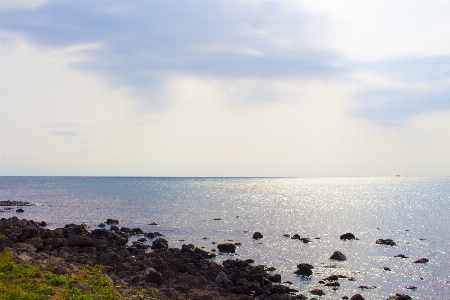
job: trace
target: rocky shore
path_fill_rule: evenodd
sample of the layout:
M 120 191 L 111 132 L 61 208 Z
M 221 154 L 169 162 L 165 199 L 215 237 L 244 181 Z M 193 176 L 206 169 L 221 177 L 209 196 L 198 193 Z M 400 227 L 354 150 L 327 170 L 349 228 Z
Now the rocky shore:
M 322 289 L 313 289 L 305 295 L 281 283 L 282 279 L 280 274 L 275 274 L 265 265 L 254 265 L 252 260 L 226 260 L 219 264 L 213 261 L 215 254 L 207 252 L 191 244 L 185 244 L 179 249 L 168 247 L 168 241 L 157 232 L 146 232 L 139 228 L 119 227 L 119 220 L 109 219 L 104 223 L 100 224 L 98 228 L 89 231 L 86 225 L 68 224 L 63 228 L 46 229 L 46 222 L 38 222 L 13 217 L 8 219 L 2 218 L 0 222 L 0 251 L 12 253 L 17 256 L 26 255 L 29 261 L 47 259 L 58 259 L 61 263 L 53 268 L 52 272 L 63 273 L 79 264 L 92 265 L 101 264 L 105 273 L 124 299 L 290 299 L 317 299 L 313 297 L 325 295 Z M 339 286 L 338 280 L 346 276 L 335 275 L 322 280 L 325 287 L 335 288 Z M 303 276 L 310 276 L 314 267 L 306 263 L 300 263 L 296 275 Z M 234 253 L 236 247 L 231 243 L 217 244 L 218 252 Z M 329 259 L 346 260 L 345 255 L 337 250 Z M 412 299 L 400 293 L 387 298 L 391 300 Z M 359 293 L 350 297 L 345 296 L 341 299 L 364 299 Z M 348 233 L 340 239 L 354 239 L 355 237 Z M 253 235 L 255 239 L 262 238 L 262 234 L 258 232 Z M 151 240 L 151 246 L 146 243 Z

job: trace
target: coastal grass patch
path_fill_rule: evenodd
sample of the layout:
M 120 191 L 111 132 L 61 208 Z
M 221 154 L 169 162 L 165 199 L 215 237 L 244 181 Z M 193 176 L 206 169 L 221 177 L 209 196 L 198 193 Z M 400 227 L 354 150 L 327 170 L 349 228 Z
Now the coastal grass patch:
M 49 299 L 54 300 L 64 299 L 77 300 L 92 300 L 96 299 L 107 300 L 119 300 L 123 298 L 114 287 L 107 276 L 103 271 L 101 266 L 80 265 L 76 271 L 68 270 L 68 274 L 54 274 L 48 270 L 44 270 L 39 264 L 32 264 L 18 260 L 16 256 L 9 253 L 0 252 L 0 299 L 11 300 L 45 300 Z

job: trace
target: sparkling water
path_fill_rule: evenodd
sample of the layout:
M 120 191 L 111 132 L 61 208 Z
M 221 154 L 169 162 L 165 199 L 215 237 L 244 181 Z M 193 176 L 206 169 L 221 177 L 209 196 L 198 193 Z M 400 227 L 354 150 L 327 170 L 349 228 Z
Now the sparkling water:
M 394 293 L 405 293 L 416 299 L 450 299 L 450 178 L 406 178 L 402 177 L 382 178 L 146 178 L 94 177 L 0 177 L 0 200 L 30 201 L 37 205 L 24 207 L 25 213 L 1 212 L 0 217 L 7 218 L 13 216 L 47 222 L 50 228 L 62 227 L 68 223 L 85 223 L 94 228 L 108 218 L 120 219 L 120 226 L 139 227 L 147 231 L 160 231 L 169 241 L 169 246 L 180 248 L 183 243 L 191 243 L 210 252 L 220 242 L 231 241 L 240 244 L 235 255 L 218 255 L 217 262 L 230 258 L 254 259 L 256 264 L 263 264 L 276 268 L 274 272 L 282 274 L 282 280 L 292 282 L 291 287 L 310 297 L 309 290 L 320 287 L 327 294 L 321 299 L 340 299 L 344 295 L 362 294 L 366 299 L 385 299 Z M 340 286 L 336 291 L 317 282 L 333 273 L 355 278 L 355 280 L 340 279 Z M 315 266 L 312 277 L 303 278 L 294 274 L 297 263 L 306 262 Z M 347 260 L 342 262 L 332 261 L 328 258 L 337 249 L 346 255 Z M 377 238 L 390 238 L 396 242 L 396 246 L 376 245 Z M 359 240 L 341 241 L 338 236 L 351 231 Z M 312 241 L 308 243 L 282 236 L 297 234 Z M 265 237 L 260 240 L 252 240 L 253 231 L 260 231 Z M 423 264 L 414 264 L 415 259 L 426 257 L 430 262 Z M 399 253 L 410 257 L 406 259 L 393 257 Z M 358 288 L 360 286 L 377 287 L 369 290 Z M 416 286 L 417 290 L 408 290 L 406 286 Z M 148 225 L 155 221 L 159 226 Z

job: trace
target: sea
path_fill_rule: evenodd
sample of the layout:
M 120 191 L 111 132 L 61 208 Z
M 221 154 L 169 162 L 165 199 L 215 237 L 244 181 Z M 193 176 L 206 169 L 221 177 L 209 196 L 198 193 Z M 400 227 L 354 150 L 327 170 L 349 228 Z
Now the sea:
M 219 254 L 213 260 L 219 263 L 227 259 L 253 259 L 256 263 L 275 268 L 272 272 L 281 274 L 283 282 L 311 298 L 310 290 L 320 287 L 326 294 L 320 299 L 339 299 L 359 293 L 366 299 L 385 299 L 397 293 L 410 295 L 413 299 L 450 299 L 450 177 L 426 178 L 422 177 L 342 178 L 187 178 L 125 177 L 4 177 L 0 179 L 0 201 L 6 200 L 27 201 L 36 204 L 25 208 L 23 214 L 12 211 L 0 213 L 1 218 L 16 217 L 48 222 L 48 228 L 58 228 L 70 223 L 85 223 L 94 229 L 108 218 L 118 219 L 121 226 L 161 232 L 168 241 L 170 247 L 181 248 L 181 244 L 193 244 L 207 251 L 217 250 L 217 244 L 224 242 L 240 243 L 235 254 Z M 340 286 L 334 290 L 318 282 L 332 274 L 353 277 L 354 281 L 343 278 L 339 280 Z M 297 264 L 305 262 L 314 265 L 313 275 L 305 278 L 294 274 Z M 346 261 L 334 261 L 329 258 L 336 249 L 347 257 Z M 395 240 L 396 246 L 381 245 L 374 243 L 379 238 Z M 358 240 L 342 241 L 339 236 L 348 232 L 354 233 Z M 307 243 L 284 236 L 298 234 L 311 240 Z M 251 237 L 256 230 L 263 234 L 263 239 L 255 240 Z M 429 263 L 412 263 L 419 258 L 429 258 Z M 398 254 L 405 254 L 409 258 L 397 258 Z M 150 225 L 153 221 L 159 225 Z

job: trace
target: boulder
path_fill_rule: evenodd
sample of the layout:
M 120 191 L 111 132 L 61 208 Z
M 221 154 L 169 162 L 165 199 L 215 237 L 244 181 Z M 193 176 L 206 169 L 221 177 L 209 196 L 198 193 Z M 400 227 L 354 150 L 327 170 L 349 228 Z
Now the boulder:
M 306 263 L 301 263 L 297 265 L 298 271 L 297 269 L 294 273 L 300 276 L 309 276 L 313 273 L 311 269 L 315 268 L 311 265 Z
M 236 246 L 234 244 L 230 243 L 220 243 L 222 244 L 218 244 L 217 247 L 219 251 L 220 252 L 231 253 L 235 253 L 236 249 Z
M 378 244 L 393 246 L 397 244 L 391 239 L 377 239 L 375 243 Z
M 363 295 L 357 294 L 353 295 L 350 299 L 351 300 L 364 300 L 366 299 L 361 296 Z
M 115 219 L 107 219 L 106 224 L 111 225 L 115 225 L 119 224 L 119 221 Z
M 356 239 L 355 235 L 351 233 L 347 232 L 349 233 L 342 234 L 340 237 L 341 240 L 349 240 Z
M 87 236 L 81 235 L 71 235 L 67 237 L 67 240 L 69 247 L 85 247 L 94 246 L 94 244 L 95 244 L 93 240 Z
M 262 233 L 260 232 L 254 232 L 252 238 L 255 239 L 262 239 L 263 237 Z
M 24 242 L 33 246 L 38 250 L 40 250 L 42 249 L 44 245 L 43 241 L 40 237 L 36 236 L 36 237 L 31 238 L 25 241 L 27 242 Z
M 408 300 L 412 299 L 411 297 L 405 294 L 401 294 L 397 293 L 396 295 L 393 295 L 386 299 L 389 300 Z
M 100 256 L 100 262 L 105 265 L 114 265 L 118 263 L 120 261 L 121 257 L 117 254 L 113 252 L 107 252 L 109 253 L 105 253 Z
M 19 213 L 23 213 L 25 211 L 21 208 L 19 208 L 15 210 L 17 211 L 15 212 Z
M 148 283 L 154 283 L 158 285 L 160 285 L 164 282 L 162 277 L 161 273 L 160 273 L 156 271 L 152 268 L 147 268 L 144 272 L 144 274 L 143 279 Z
M 155 250 L 160 249 L 167 249 L 168 247 L 168 241 L 162 238 L 157 238 L 159 239 L 154 240 L 152 244 L 151 249 Z
M 398 254 L 393 257 L 402 258 L 407 258 L 409 257 L 403 254 Z
M 338 251 L 335 251 L 330 257 L 329 259 L 340 261 L 344 261 L 348 259 L 346 257 L 342 252 Z
M 23 241 L 28 240 L 26 239 L 32 238 L 38 236 L 40 232 L 38 227 L 32 226 L 27 226 L 23 228 L 22 229 L 22 234 L 20 239 Z
M 292 239 L 296 239 L 300 240 L 301 236 L 300 238 L 299 234 L 295 234 L 290 238 Z
M 421 258 L 416 260 L 412 263 L 426 263 L 430 261 L 426 258 Z
M 310 290 L 309 292 L 314 295 L 321 296 L 322 296 L 326 294 L 322 291 L 324 290 L 318 289 L 312 289 L 314 290 Z

